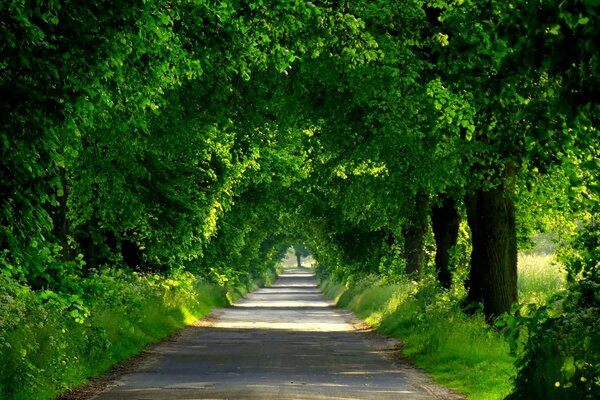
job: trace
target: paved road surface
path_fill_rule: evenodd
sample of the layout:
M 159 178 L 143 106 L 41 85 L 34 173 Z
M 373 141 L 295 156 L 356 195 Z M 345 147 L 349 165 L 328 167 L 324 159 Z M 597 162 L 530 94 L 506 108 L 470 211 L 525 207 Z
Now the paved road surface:
M 352 324 L 352 317 L 347 313 L 336 309 L 322 296 L 310 271 L 302 269 L 287 270 L 272 286 L 258 290 L 229 308 L 217 311 L 209 323 L 187 329 L 174 341 L 168 341 L 154 348 L 149 358 L 134 372 L 125 376 L 106 391 L 93 398 L 98 400 L 119 399 L 135 400 L 202 399 L 401 399 L 407 400 L 458 398 L 431 385 L 422 374 L 406 366 L 396 365 L 383 354 L 389 352 L 390 342 L 376 334 L 357 331 Z

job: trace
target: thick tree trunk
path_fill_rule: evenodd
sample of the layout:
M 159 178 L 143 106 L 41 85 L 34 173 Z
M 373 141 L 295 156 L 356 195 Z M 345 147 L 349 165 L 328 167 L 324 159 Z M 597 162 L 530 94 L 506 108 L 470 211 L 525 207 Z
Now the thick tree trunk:
M 424 238 L 428 228 L 429 197 L 426 193 L 418 192 L 415 201 L 415 207 L 413 217 L 404 227 L 403 231 L 404 241 L 404 254 L 406 261 L 406 273 L 417 277 L 421 275 L 425 260 Z
M 454 199 L 449 197 L 445 197 L 440 206 L 434 206 L 432 209 L 432 228 L 436 245 L 436 251 L 435 262 L 438 279 L 442 286 L 446 288 L 450 288 L 452 278 L 450 268 L 450 249 L 456 245 L 457 241 L 460 222 L 460 216 Z
M 507 190 L 502 186 L 489 190 L 478 190 L 466 198 L 468 222 L 471 229 L 473 250 L 471 257 L 471 272 L 468 284 L 468 301 L 473 302 L 483 302 L 485 316 L 490 318 L 509 311 L 512 304 L 517 301 L 517 249 L 514 202 Z
M 297 263 L 297 267 L 300 268 L 302 267 L 302 265 L 301 261 L 302 257 L 300 253 L 298 252 L 296 252 Z

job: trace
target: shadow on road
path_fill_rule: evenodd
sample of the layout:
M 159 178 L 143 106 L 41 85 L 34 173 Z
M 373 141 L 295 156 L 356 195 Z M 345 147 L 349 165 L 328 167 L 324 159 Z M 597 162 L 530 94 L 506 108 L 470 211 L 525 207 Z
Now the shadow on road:
M 382 356 L 381 351 L 372 345 L 321 295 L 311 271 L 296 269 L 285 271 L 272 287 L 261 289 L 227 309 L 220 311 L 211 326 L 187 328 L 176 341 L 167 342 L 155 348 L 151 357 L 134 373 L 127 375 L 110 390 L 95 398 L 100 399 L 234 399 L 433 399 L 422 387 L 411 383 L 404 369 L 396 368 L 390 360 Z

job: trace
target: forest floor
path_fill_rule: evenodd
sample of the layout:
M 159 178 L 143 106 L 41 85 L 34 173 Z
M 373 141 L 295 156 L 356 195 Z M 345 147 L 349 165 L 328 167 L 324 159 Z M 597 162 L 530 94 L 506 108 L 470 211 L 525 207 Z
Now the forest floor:
M 63 399 L 129 399 L 133 400 L 226 398 L 231 399 L 415 399 L 462 399 L 462 396 L 433 384 L 423 372 L 411 366 L 400 354 L 401 342 L 381 336 L 348 312 L 336 308 L 322 296 L 312 272 L 307 269 L 287 269 L 272 286 L 258 290 L 226 309 L 220 309 L 161 343 L 148 348 L 144 354 L 127 362 L 88 386 L 75 391 Z

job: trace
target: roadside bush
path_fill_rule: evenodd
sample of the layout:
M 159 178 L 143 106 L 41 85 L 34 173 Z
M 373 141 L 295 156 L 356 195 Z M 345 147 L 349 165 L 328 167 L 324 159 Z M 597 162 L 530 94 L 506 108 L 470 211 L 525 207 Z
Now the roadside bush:
M 34 291 L 5 276 L 0 275 L 0 371 L 0 399 L 50 399 L 62 392 L 104 371 L 112 365 L 138 352 L 149 343 L 155 342 L 205 314 L 213 307 L 228 305 L 226 288 L 206 283 L 189 273 L 178 273 L 168 277 L 150 274 L 144 275 L 119 269 L 106 269 L 80 281 L 74 294 L 57 293 L 50 291 Z
M 464 293 L 460 290 L 443 290 L 433 276 L 427 276 L 418 282 L 399 276 L 393 284 L 387 283 L 388 279 L 378 280 L 373 276 L 368 276 L 361 280 L 349 283 L 337 280 L 322 272 L 319 276 L 324 293 L 335 301 L 337 305 L 351 310 L 360 318 L 384 334 L 401 339 L 403 354 L 407 356 L 419 367 L 428 371 L 437 382 L 469 394 L 469 399 L 503 399 L 511 390 L 510 377 L 514 376 L 514 358 L 509 355 L 509 347 L 502 335 L 489 326 L 482 314 L 466 315 L 461 311 L 459 299 Z
M 517 363 L 518 374 L 515 380 L 515 389 L 508 399 L 600 399 L 600 354 L 598 350 L 600 346 L 600 286 L 597 282 L 583 281 L 575 285 L 568 291 L 554 296 L 548 304 L 531 310 L 527 316 L 512 317 L 510 333 L 512 338 L 511 342 L 519 355 Z
M 517 365 L 518 373 L 515 379 L 515 389 L 508 399 L 600 399 L 600 317 L 600 230 L 595 226 L 582 228 L 569 250 L 563 251 L 561 258 L 568 271 L 569 283 L 567 290 L 554 295 L 546 305 L 532 306 L 513 317 L 508 317 L 508 336 L 514 350 L 518 355 Z

